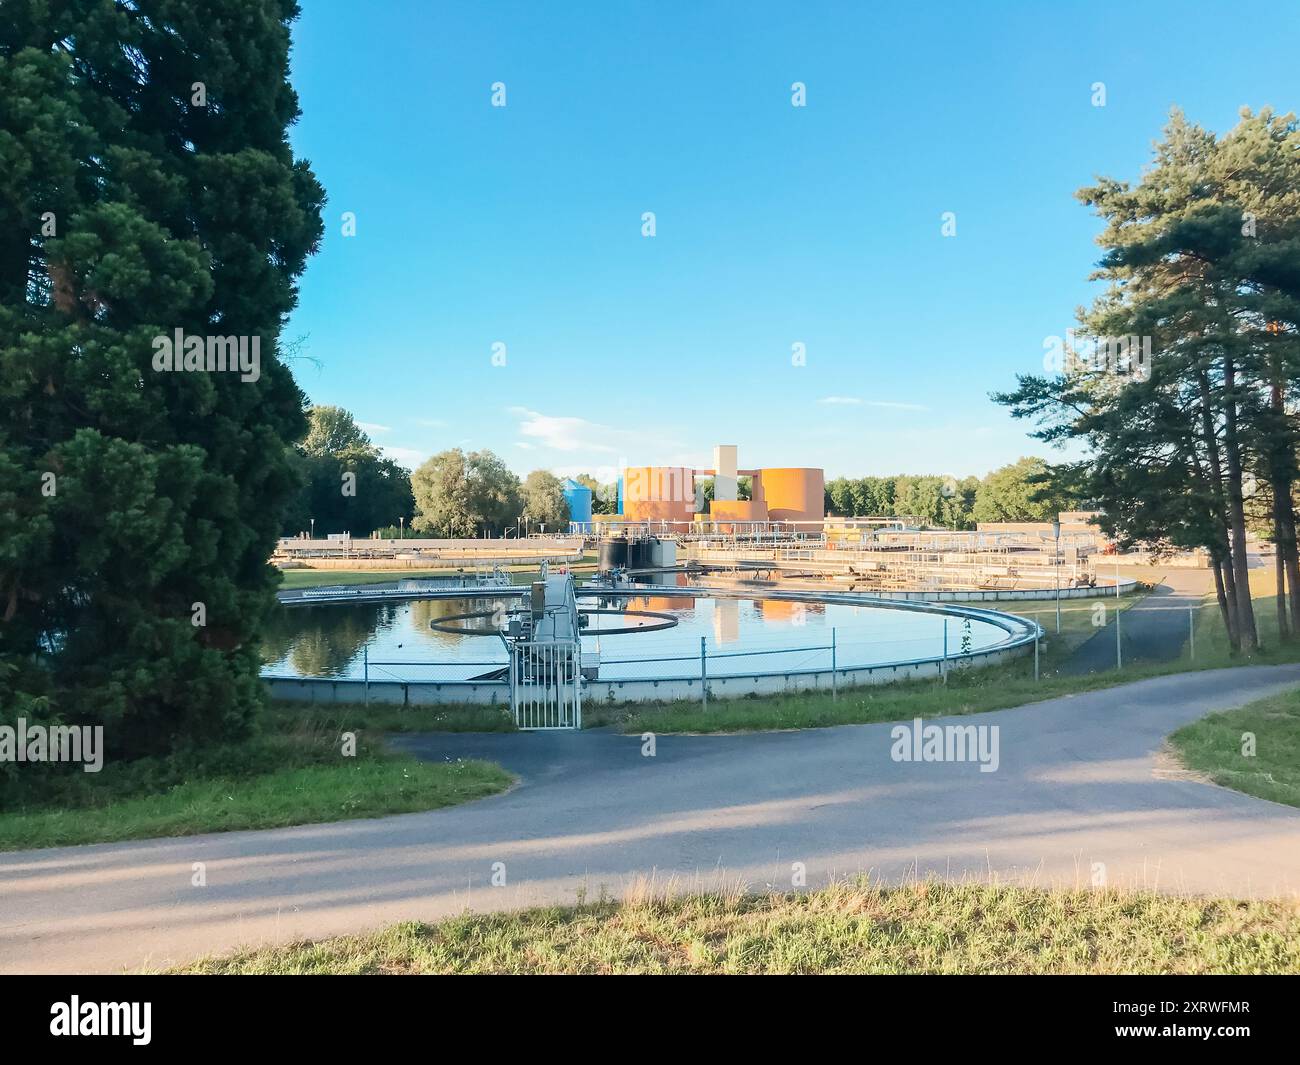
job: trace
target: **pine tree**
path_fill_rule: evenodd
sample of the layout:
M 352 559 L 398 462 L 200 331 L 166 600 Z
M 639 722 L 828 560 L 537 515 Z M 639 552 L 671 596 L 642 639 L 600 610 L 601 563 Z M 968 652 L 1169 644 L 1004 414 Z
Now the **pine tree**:
M 291 24 L 298 6 L 288 0 L 89 0 L 54 5 L 37 0 L 4 0 L 0 24 L 0 638 L 0 711 L 103 724 L 109 754 L 130 756 L 244 734 L 260 702 L 258 635 L 278 579 L 267 562 L 293 482 L 287 446 L 304 432 L 303 397 L 277 354 L 279 332 L 296 299 L 296 281 L 322 234 L 323 191 L 306 163 L 293 157 L 286 131 L 299 112 L 288 77 Z M 237 337 L 260 353 L 255 372 L 159 369 L 159 338 L 173 338 Z
M 1110 282 L 1107 291 L 1080 317 L 1085 331 L 1095 337 L 1151 337 L 1152 354 L 1145 374 L 1133 374 L 1134 367 L 1084 361 L 1055 378 L 1023 377 L 1016 391 L 997 397 L 1018 415 L 1045 418 L 1042 439 L 1077 438 L 1090 444 L 1094 456 L 1080 467 L 1091 494 L 1108 510 L 1107 526 L 1126 542 L 1144 541 L 1206 548 L 1213 564 L 1220 607 L 1233 645 L 1252 652 L 1259 641 L 1250 592 L 1246 541 L 1252 481 L 1270 484 L 1281 562 L 1293 590 L 1293 629 L 1300 620 L 1300 576 L 1291 499 L 1298 435 L 1291 404 L 1300 373 L 1300 137 L 1294 117 L 1244 111 L 1237 127 L 1221 139 L 1189 122 L 1175 109 L 1151 166 L 1136 185 L 1105 179 L 1077 194 L 1108 223 L 1098 241 L 1106 251 L 1095 276 Z

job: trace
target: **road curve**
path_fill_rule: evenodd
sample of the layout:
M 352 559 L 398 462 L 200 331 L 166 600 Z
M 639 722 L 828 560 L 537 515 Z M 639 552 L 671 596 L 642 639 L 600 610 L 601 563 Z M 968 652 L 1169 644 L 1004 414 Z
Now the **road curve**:
M 1207 570 L 1172 570 L 1168 573 L 1152 579 L 1156 589 L 1123 613 L 1120 619 L 1123 664 L 1127 666 L 1142 662 L 1171 662 L 1185 655 L 1189 636 L 1190 612 L 1196 613 L 1214 591 L 1212 576 Z M 1076 675 L 1113 671 L 1116 667 L 1115 612 L 1108 610 L 1106 625 L 1076 649 L 1060 670 L 1061 674 Z M 1050 626 L 1050 616 L 1045 623 Z
M 1095 863 L 1103 864 L 1110 884 L 1249 897 L 1300 895 L 1300 811 L 1162 772 L 1155 754 L 1168 732 L 1210 711 L 1232 707 L 1300 685 L 1300 665 L 1243 668 L 1169 676 L 986 714 L 926 723 L 999 726 L 999 769 L 983 773 L 974 762 L 893 762 L 889 724 L 746 735 L 658 737 L 655 757 L 643 757 L 641 739 L 599 731 L 580 734 L 430 735 L 403 738 L 403 745 L 425 757 L 484 756 L 520 772 L 523 783 L 509 793 L 443 811 L 293 828 L 0 854 L 0 972 L 100 972 L 170 964 L 237 947 L 358 931 L 401 919 L 435 919 L 455 913 L 618 894 L 644 876 L 683 887 L 742 882 L 753 889 L 790 889 L 793 863 L 804 863 L 809 888 L 838 876 L 868 871 L 887 881 L 925 874 L 1071 886 L 1088 883 Z M 503 863 L 505 886 L 492 886 L 494 863 Z M 206 886 L 192 886 L 198 862 L 204 863 Z

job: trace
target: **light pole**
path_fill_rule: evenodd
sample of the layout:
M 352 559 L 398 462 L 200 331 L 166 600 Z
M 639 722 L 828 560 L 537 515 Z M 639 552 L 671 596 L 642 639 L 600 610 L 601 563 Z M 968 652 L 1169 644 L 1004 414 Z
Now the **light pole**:
M 314 517 L 310 518 L 311 528 L 311 533 L 310 538 L 314 540 Z
M 399 516 L 399 539 L 404 539 L 404 515 Z
M 1059 546 L 1061 526 L 1059 518 L 1053 521 L 1054 545 L 1054 556 L 1053 563 L 1055 582 L 1056 614 L 1056 632 L 1059 636 L 1061 629 L 1061 617 L 1060 594 L 1059 561 L 1060 551 Z

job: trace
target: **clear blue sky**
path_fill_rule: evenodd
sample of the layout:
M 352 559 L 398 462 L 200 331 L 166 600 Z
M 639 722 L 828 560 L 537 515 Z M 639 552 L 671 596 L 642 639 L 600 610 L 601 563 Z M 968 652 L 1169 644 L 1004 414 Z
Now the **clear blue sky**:
M 828 476 L 894 473 L 981 474 L 1022 454 L 1047 453 L 986 396 L 1042 364 L 1044 339 L 1073 325 L 1075 307 L 1090 298 L 1098 221 L 1071 194 L 1098 173 L 1136 178 L 1173 104 L 1213 130 L 1230 128 L 1241 105 L 1300 110 L 1299 10 L 1291 3 L 1122 2 L 856 3 L 538 3 L 306 0 L 295 33 L 293 77 L 305 113 L 292 138 L 328 190 L 326 239 L 303 279 L 301 302 L 286 336 L 310 335 L 297 377 L 313 402 L 345 405 L 391 455 L 410 465 L 445 447 L 491 448 L 521 473 L 536 467 L 606 476 L 620 464 L 710 464 L 714 443 L 739 444 L 741 465 L 825 466 Z M 792 82 L 807 84 L 807 107 L 791 107 Z M 356 212 L 356 237 L 341 235 L 342 212 Z M 491 85 L 505 83 L 507 107 L 491 107 Z M 640 235 L 644 211 L 656 213 L 657 236 Z M 940 235 L 946 211 L 957 214 L 957 236 Z M 791 366 L 793 343 L 806 344 L 807 365 Z M 1105 83 L 1106 107 L 1092 106 L 1092 84 Z M 506 366 L 492 365 L 493 343 L 506 344 Z

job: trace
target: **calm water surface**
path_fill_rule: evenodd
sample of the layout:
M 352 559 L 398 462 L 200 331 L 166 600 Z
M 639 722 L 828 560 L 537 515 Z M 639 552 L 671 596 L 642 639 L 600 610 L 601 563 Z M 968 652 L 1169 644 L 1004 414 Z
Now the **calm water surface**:
M 699 676 L 701 637 L 706 643 L 710 676 L 734 675 L 830 668 L 833 628 L 838 666 L 844 668 L 939 656 L 944 648 L 944 617 L 890 608 L 656 595 L 614 600 L 579 599 L 580 607 L 624 607 L 673 614 L 679 624 L 664 631 L 601 635 L 601 630 L 651 623 L 651 619 L 594 614 L 584 637 L 584 650 L 600 650 L 602 679 Z M 460 635 L 432 630 L 429 622 L 456 614 L 493 610 L 498 601 L 487 597 L 372 604 L 321 605 L 284 609 L 264 641 L 263 656 L 269 675 L 362 678 L 368 647 L 370 679 L 465 680 L 501 668 L 507 657 L 502 640 L 489 633 L 487 621 L 455 623 L 478 628 L 486 635 Z M 983 622 L 946 619 L 948 648 L 951 655 L 988 648 L 1010 638 L 1002 628 Z

